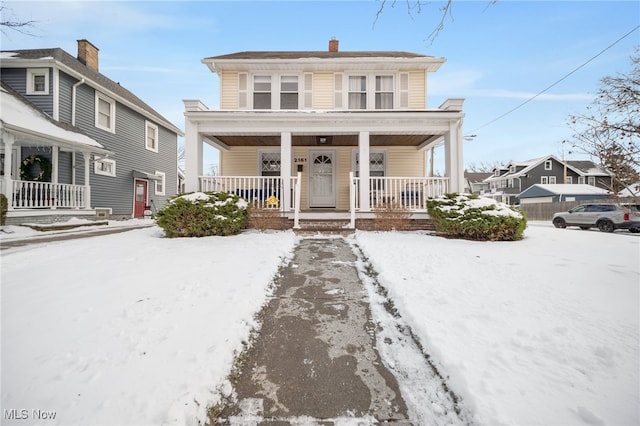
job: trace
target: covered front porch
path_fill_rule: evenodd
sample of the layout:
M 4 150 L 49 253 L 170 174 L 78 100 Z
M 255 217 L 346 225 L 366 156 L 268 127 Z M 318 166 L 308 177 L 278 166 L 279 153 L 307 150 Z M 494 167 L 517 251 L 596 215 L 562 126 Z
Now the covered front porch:
M 462 146 L 462 99 L 446 101 L 439 109 L 420 111 L 211 111 L 198 101 L 186 101 L 185 191 L 223 191 L 237 194 L 263 208 L 276 209 L 293 220 L 297 228 L 300 218 L 347 218 L 353 228 L 357 219 L 371 217 L 380 209 L 390 207 L 408 211 L 416 218 L 426 218 L 426 199 L 449 192 L 462 192 L 464 188 Z M 220 151 L 220 176 L 204 176 L 203 171 L 203 144 L 209 144 Z M 429 167 L 435 146 L 443 148 L 444 176 L 433 176 L 433 169 Z

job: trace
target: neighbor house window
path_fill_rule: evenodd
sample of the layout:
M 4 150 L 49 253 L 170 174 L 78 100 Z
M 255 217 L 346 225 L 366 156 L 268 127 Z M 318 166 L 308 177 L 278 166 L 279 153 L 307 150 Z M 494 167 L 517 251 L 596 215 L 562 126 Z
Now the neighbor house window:
M 393 94 L 394 90 L 393 83 L 393 76 L 375 76 L 375 109 L 393 109 Z
M 515 173 L 516 171 L 516 166 L 514 165 L 510 165 L 509 170 L 510 173 Z
M 49 94 L 49 69 L 27 69 L 27 88 L 26 95 L 45 95 Z
M 271 109 L 271 76 L 254 76 L 253 105 L 253 109 Z
M 280 83 L 280 109 L 298 109 L 298 101 L 299 97 L 298 90 L 298 76 L 282 76 Z
M 165 191 L 166 175 L 164 172 L 161 172 L 156 170 L 154 175 L 161 177 L 161 179 L 159 180 L 155 180 L 155 195 L 165 195 Z
M 259 164 L 260 172 L 260 176 L 280 176 L 281 168 L 281 156 L 279 151 L 262 151 L 259 156 L 260 160 L 260 166 Z
M 495 170 L 494 172 L 494 176 L 496 177 L 500 176 L 500 170 Z
M 546 176 L 542 176 L 541 179 L 541 184 L 548 184 L 548 177 Z
M 104 158 L 96 157 L 94 163 L 94 174 L 115 177 L 116 175 L 116 161 L 114 160 Z
M 578 179 L 578 184 L 585 184 L 585 177 L 583 176 L 579 176 Z
M 556 184 L 556 176 L 549 176 L 549 184 Z
M 96 91 L 95 104 L 96 113 L 95 122 L 96 127 L 114 133 L 115 131 L 115 101 Z
M 349 76 L 348 99 L 348 109 L 367 109 L 367 87 L 366 76 Z
M 552 170 L 552 161 L 550 160 L 546 160 L 544 164 L 544 169 L 547 170 Z
M 146 121 L 145 142 L 145 147 L 146 149 L 154 152 L 158 152 L 158 127 L 152 123 Z
M 566 179 L 565 177 L 566 182 L 564 183 L 568 184 L 572 184 L 573 183 L 572 180 L 572 176 L 566 176 Z
M 588 179 L 588 185 L 595 186 L 596 186 L 596 180 L 594 176 L 589 176 Z

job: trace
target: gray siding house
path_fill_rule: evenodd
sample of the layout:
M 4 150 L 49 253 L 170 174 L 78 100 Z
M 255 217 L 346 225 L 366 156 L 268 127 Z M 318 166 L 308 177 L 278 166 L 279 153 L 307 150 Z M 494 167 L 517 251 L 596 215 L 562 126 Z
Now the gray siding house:
M 146 210 L 160 208 L 168 198 L 178 192 L 177 139 L 183 132 L 131 92 L 99 72 L 98 49 L 87 40 L 78 40 L 78 55 L 74 57 L 60 48 L 7 51 L 0 51 L 0 77 L 3 87 L 3 96 L 11 96 L 15 105 L 24 105 L 43 114 L 44 119 L 69 132 L 72 141 L 82 135 L 94 143 L 71 143 L 63 138 L 49 138 L 46 132 L 38 132 L 28 120 L 13 117 L 14 125 L 8 125 L 8 118 L 14 110 L 6 106 L 0 113 L 3 125 L 0 148 L 0 167 L 2 191 L 10 202 L 6 223 L 55 222 L 70 217 L 127 219 L 144 216 Z
M 492 174 L 484 181 L 490 188 L 481 195 L 490 197 L 509 204 L 518 204 L 517 196 L 522 193 L 533 185 L 578 184 L 584 184 L 603 189 L 608 189 L 611 185 L 611 174 L 589 161 L 563 161 L 554 156 L 548 156 L 521 162 L 513 161 L 503 166 L 494 168 Z

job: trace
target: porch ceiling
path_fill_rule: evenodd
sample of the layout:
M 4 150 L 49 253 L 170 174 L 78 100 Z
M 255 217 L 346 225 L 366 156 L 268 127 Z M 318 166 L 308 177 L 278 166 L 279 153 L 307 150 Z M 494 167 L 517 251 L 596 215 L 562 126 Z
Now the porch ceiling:
M 323 144 L 318 143 L 317 137 L 308 135 L 292 135 L 292 146 L 358 146 L 358 135 L 332 135 L 329 133 L 320 135 L 327 138 L 327 143 Z M 214 135 L 208 135 L 219 140 L 227 146 L 254 146 L 263 147 L 280 145 L 280 136 L 264 135 L 232 136 Z M 436 135 L 370 135 L 370 146 L 419 146 L 425 141 Z

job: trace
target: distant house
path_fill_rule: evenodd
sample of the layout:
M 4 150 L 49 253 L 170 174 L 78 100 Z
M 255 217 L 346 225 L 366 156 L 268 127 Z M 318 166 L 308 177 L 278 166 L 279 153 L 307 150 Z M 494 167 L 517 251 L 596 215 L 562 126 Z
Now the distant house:
M 534 184 L 516 196 L 520 204 L 537 203 L 550 203 L 572 201 L 583 201 L 610 198 L 611 192 L 605 189 L 590 185 L 584 184 Z
M 611 174 L 589 161 L 569 161 L 565 162 L 552 155 L 522 162 L 512 161 L 503 166 L 493 168 L 493 175 L 484 180 L 489 186 L 489 191 L 485 195 L 513 205 L 517 203 L 516 197 L 534 184 L 544 185 L 565 184 L 572 185 L 585 184 L 607 190 L 611 185 Z
M 331 39 L 328 51 L 246 51 L 205 58 L 202 62 L 219 77 L 220 85 L 220 109 L 209 109 L 198 100 L 185 100 L 185 186 L 187 191 L 213 189 L 230 191 L 263 205 L 268 200 L 296 225 L 298 218 L 345 217 L 355 227 L 355 217 L 371 217 L 373 210 L 389 203 L 394 203 L 416 214 L 426 214 L 426 197 L 449 192 L 462 192 L 465 186 L 463 172 L 463 99 L 448 99 L 438 107 L 429 107 L 427 93 L 429 74 L 438 70 L 446 59 L 403 51 L 339 51 L 338 40 Z M 445 177 L 428 177 L 425 157 L 431 147 L 444 144 Z M 220 176 L 203 176 L 202 155 L 204 142 L 220 150 Z
M 59 48 L 6 51 L 0 52 L 0 78 L 2 82 L 2 130 L 0 150 L 2 180 L 1 191 L 9 200 L 7 223 L 14 224 L 29 222 L 56 222 L 72 216 L 94 218 L 98 215 L 117 219 L 142 217 L 147 209 L 162 206 L 167 198 L 177 192 L 177 137 L 183 132 L 128 90 L 100 73 L 98 67 L 98 49 L 87 40 L 79 40 L 77 58 Z
M 483 194 L 490 191 L 490 186 L 486 179 L 494 175 L 493 173 L 487 172 L 468 172 L 466 170 L 464 174 L 466 183 L 465 192 L 476 194 Z

